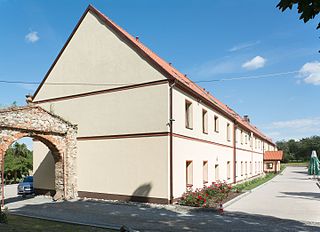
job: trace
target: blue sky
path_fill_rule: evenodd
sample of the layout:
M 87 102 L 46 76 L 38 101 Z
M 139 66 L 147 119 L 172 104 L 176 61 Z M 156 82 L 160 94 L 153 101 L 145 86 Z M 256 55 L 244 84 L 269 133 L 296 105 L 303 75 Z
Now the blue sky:
M 259 75 L 290 72 L 290 74 L 254 79 L 201 83 L 201 85 L 241 115 L 248 114 L 255 125 L 275 140 L 294 138 L 295 139 L 320 134 L 320 75 L 319 32 L 315 29 L 319 18 L 306 24 L 299 20 L 296 10 L 282 13 L 275 7 L 278 0 L 259 1 L 253 0 L 232 1 L 218 0 L 213 1 L 189 0 L 156 0 L 152 1 L 144 0 L 131 1 L 113 0 L 80 1 L 0 0 L 0 27 L 2 32 L 0 38 L 0 80 L 16 80 L 40 82 L 75 26 L 88 4 L 93 5 L 134 36 L 138 35 L 141 41 L 163 58 L 188 75 L 193 81 L 245 77 L 254 77 Z M 20 106 L 24 104 L 26 94 L 33 93 L 36 86 L 28 85 L 12 85 L 0 83 L 0 104 L 4 106 L 16 101 Z

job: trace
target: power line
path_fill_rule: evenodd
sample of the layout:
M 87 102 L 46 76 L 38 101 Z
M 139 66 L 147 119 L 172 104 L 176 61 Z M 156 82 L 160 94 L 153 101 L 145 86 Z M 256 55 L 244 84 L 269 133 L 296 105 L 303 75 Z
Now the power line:
M 202 80 L 196 81 L 193 83 L 200 83 L 215 82 L 226 81 L 241 80 L 258 79 L 269 77 L 277 77 L 290 74 L 299 73 L 298 69 L 297 71 L 282 72 L 276 73 L 265 74 L 252 76 L 235 77 L 231 78 L 216 79 L 208 80 Z
M 258 75 L 237 77 L 227 78 L 218 79 L 204 80 L 194 81 L 194 83 L 204 83 L 217 82 L 228 81 L 241 80 L 260 79 L 270 77 L 279 77 L 290 74 L 299 73 L 298 69 L 297 71 L 293 71 L 274 73 Z M 48 82 L 43 84 L 45 85 L 60 86 L 123 86 L 127 85 L 142 84 L 140 83 L 88 83 L 82 82 L 84 83 L 78 82 L 70 82 L 58 83 L 60 82 L 53 83 Z M 4 80 L 0 80 L 0 83 L 9 84 L 17 84 L 34 85 L 38 85 L 42 82 L 23 81 L 17 80 L 12 81 Z
M 62 83 L 56 82 L 58 83 L 52 83 L 46 82 L 48 83 L 44 83 L 44 85 L 56 85 L 60 86 L 63 85 L 68 86 L 72 85 L 89 86 L 112 86 L 127 85 L 131 85 L 136 84 L 138 83 L 80 83 L 82 82 L 74 83 L 70 82 Z M 36 82 L 22 81 L 16 80 L 18 81 L 14 81 L 0 80 L 0 83 L 11 84 L 19 84 L 34 85 L 38 85 L 42 82 Z

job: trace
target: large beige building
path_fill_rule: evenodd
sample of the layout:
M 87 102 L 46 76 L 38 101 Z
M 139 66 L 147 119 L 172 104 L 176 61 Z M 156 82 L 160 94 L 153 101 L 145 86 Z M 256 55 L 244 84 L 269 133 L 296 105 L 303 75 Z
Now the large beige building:
M 60 116 L 78 126 L 77 149 L 77 172 L 78 192 L 80 197 L 88 197 L 169 203 L 181 196 L 188 186 L 196 188 L 215 181 L 239 182 L 263 174 L 263 151 L 276 149 L 274 143 L 249 122 L 247 117 L 243 118 L 193 82 L 142 44 L 139 39 L 133 37 L 93 7 L 89 6 L 33 96 L 33 103 Z M 44 191 L 54 189 L 54 172 L 53 159 L 47 147 L 40 142 L 34 140 L 34 166 L 35 188 Z

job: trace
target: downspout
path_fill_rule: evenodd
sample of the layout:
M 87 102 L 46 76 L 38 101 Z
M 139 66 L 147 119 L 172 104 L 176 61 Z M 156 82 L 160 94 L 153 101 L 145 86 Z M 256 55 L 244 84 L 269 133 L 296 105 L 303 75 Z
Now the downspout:
M 236 121 L 234 121 L 233 132 L 233 162 L 234 160 L 233 169 L 233 182 L 235 185 L 236 181 L 236 170 L 237 172 L 236 163 L 236 132 L 237 126 Z
M 174 122 L 173 115 L 173 87 L 175 84 L 175 82 L 174 81 L 169 84 L 170 85 L 169 90 L 169 128 L 170 126 L 169 138 L 170 142 L 169 140 L 170 145 L 169 150 L 169 170 L 170 180 L 170 184 L 169 188 L 170 188 L 169 192 L 170 196 L 169 200 L 169 204 L 172 204 L 173 202 L 173 120 Z
M 1 202 L 1 207 L 4 207 L 4 173 L 5 165 L 4 167 L 5 161 L 5 153 L 2 153 L 1 160 L 2 158 L 1 162 L 2 160 L 1 165 L 1 199 L 2 197 Z

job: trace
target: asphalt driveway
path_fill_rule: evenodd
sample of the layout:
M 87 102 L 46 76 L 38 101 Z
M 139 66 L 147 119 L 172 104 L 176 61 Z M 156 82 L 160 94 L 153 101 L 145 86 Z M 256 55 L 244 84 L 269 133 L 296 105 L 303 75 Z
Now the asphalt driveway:
M 81 199 L 76 201 L 60 202 L 54 202 L 49 198 L 40 196 L 24 199 L 14 196 L 8 196 L 6 203 L 11 212 L 17 213 L 21 215 L 26 215 L 57 220 L 118 228 L 122 225 L 126 225 L 139 231 L 264 231 L 320 231 L 319 214 L 319 200 L 316 194 L 319 189 L 311 187 L 305 187 L 304 191 L 308 192 L 310 196 L 297 196 L 288 193 L 303 192 L 296 184 L 296 181 L 301 181 L 313 186 L 315 183 L 308 180 L 303 170 L 299 169 L 295 170 L 289 169 L 284 173 L 290 174 L 286 178 L 292 181 L 286 189 L 281 188 L 282 184 L 283 176 L 281 176 L 259 189 L 256 193 L 260 191 L 275 192 L 284 191 L 283 196 L 278 198 L 285 200 L 294 207 L 296 200 L 306 202 L 311 201 L 315 202 L 317 209 L 317 216 L 311 217 L 298 217 L 294 218 L 286 217 L 280 217 L 278 211 L 263 211 L 263 206 L 268 206 L 269 202 L 274 198 L 273 194 L 269 194 L 263 195 L 268 198 L 271 197 L 269 200 L 262 197 L 262 202 L 255 198 L 255 192 L 249 195 L 230 206 L 225 214 L 221 215 L 212 210 L 194 209 L 186 207 L 167 206 L 150 204 L 141 204 L 125 203 L 106 201 L 97 201 L 86 199 Z M 240 207 L 247 204 L 252 206 L 246 209 Z M 279 189 L 273 186 L 275 182 L 279 182 Z M 304 215 L 308 208 L 303 205 L 304 209 Z M 291 179 L 292 178 L 301 178 L 301 180 Z M 257 207 L 257 211 L 252 210 Z M 286 214 L 290 215 L 290 211 Z
M 251 214 L 255 214 L 271 216 L 279 218 L 296 220 L 301 221 L 320 222 L 320 190 L 316 183 L 317 181 L 309 178 L 311 177 L 307 175 L 307 169 L 304 167 L 287 167 L 282 174 L 277 176 L 265 185 L 233 204 L 226 208 L 227 211 L 232 212 L 243 212 Z

